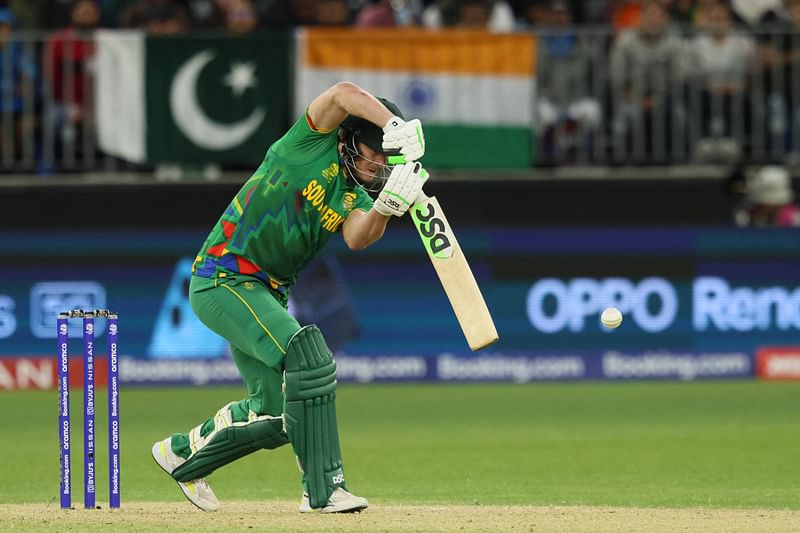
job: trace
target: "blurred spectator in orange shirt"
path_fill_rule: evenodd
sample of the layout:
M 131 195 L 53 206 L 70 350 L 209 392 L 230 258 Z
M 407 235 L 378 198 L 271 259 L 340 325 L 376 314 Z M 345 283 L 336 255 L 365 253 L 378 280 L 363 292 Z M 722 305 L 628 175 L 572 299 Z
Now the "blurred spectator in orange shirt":
M 621 31 L 625 29 L 634 28 L 639 26 L 641 19 L 643 0 L 619 0 L 613 9 L 611 19 L 612 25 L 617 32 Z

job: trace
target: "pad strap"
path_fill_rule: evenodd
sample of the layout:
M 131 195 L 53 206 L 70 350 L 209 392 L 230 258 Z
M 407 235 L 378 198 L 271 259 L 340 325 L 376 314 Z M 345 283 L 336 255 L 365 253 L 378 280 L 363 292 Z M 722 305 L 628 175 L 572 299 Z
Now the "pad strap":
M 285 402 L 284 417 L 285 429 L 305 476 L 311 508 L 320 508 L 325 506 L 336 487 L 345 487 L 335 408 L 336 365 L 319 329 L 313 325 L 302 327 L 290 340 L 286 351 L 284 381 L 285 389 Z

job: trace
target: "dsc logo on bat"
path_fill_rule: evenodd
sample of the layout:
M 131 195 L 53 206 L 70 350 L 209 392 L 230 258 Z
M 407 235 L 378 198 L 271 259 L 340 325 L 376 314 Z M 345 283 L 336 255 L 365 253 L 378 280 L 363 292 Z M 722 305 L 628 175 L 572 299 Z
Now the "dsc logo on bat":
M 429 254 L 437 258 L 448 258 L 452 256 L 453 252 L 452 242 L 454 241 L 450 228 L 445 218 L 437 213 L 435 207 L 432 203 L 427 203 L 415 207 L 412 213 L 414 221 L 427 249 Z

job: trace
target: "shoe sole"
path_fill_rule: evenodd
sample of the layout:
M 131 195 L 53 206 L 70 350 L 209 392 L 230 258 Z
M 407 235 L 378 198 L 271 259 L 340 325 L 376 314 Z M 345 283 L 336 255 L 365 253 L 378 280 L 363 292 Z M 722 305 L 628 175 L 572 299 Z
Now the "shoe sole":
M 365 504 L 366 505 L 358 505 L 351 508 L 345 509 L 340 509 L 327 511 L 322 508 L 321 513 L 328 514 L 338 513 L 340 514 L 359 513 L 366 509 L 369 506 Z
M 330 510 L 328 511 L 320 509 L 300 510 L 299 512 L 302 514 L 345 514 L 360 513 L 369 507 L 365 505 L 366 506 L 357 506 L 349 509 L 337 510 Z
M 173 479 L 179 487 L 181 491 L 189 502 L 197 508 L 205 512 L 213 512 L 217 510 L 204 509 L 193 500 L 187 492 L 187 490 L 183 484 L 177 481 Z M 160 462 L 156 453 L 156 449 L 160 446 L 160 442 L 156 443 L 151 451 L 151 455 L 158 466 L 168 475 L 172 478 L 171 474 Z
M 368 504 L 359 504 L 351 507 L 350 508 L 325 510 L 325 508 L 317 509 L 301 507 L 299 510 L 300 513 L 307 514 L 319 513 L 330 514 L 338 513 L 342 514 L 355 513 L 359 513 L 368 508 Z

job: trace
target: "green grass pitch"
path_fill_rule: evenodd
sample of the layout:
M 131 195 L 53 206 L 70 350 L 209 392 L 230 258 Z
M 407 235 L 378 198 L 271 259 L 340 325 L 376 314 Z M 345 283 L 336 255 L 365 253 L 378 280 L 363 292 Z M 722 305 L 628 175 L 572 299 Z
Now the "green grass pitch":
M 445 385 L 341 386 L 337 404 L 347 480 L 351 489 L 377 503 L 415 503 L 652 506 L 750 507 L 800 509 L 800 383 L 739 382 L 677 383 L 585 383 L 514 385 Z M 124 501 L 181 501 L 184 496 L 150 458 L 151 443 L 175 431 L 188 429 L 244 393 L 242 388 L 124 388 L 121 395 L 122 497 Z M 4 423 L 0 449 L 3 481 L 0 485 L 0 503 L 49 502 L 57 506 L 58 458 L 56 392 L 0 392 Z M 208 479 L 221 500 L 300 500 L 299 474 L 289 445 L 279 450 L 256 453 L 216 472 Z M 104 391 L 98 391 L 97 504 L 107 506 L 107 443 Z M 82 440 L 81 391 L 73 391 L 73 505 L 82 505 Z

